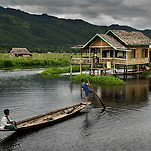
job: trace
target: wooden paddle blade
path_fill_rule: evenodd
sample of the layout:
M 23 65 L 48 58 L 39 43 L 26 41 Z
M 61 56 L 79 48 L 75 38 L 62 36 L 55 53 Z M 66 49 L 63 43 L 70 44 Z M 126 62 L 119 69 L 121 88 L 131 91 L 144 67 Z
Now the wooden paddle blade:
M 101 111 L 104 112 L 106 108 L 106 107 L 101 99 L 97 93 L 93 90 L 93 92 L 98 98 L 100 102 L 104 109 Z

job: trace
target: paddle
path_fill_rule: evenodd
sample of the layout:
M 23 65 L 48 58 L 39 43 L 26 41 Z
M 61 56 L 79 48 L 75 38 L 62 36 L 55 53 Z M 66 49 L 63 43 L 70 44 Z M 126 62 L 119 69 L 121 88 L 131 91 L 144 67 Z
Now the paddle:
M 97 93 L 93 90 L 93 92 L 98 98 L 100 102 L 103 107 L 102 113 L 105 111 L 106 107 L 101 99 Z

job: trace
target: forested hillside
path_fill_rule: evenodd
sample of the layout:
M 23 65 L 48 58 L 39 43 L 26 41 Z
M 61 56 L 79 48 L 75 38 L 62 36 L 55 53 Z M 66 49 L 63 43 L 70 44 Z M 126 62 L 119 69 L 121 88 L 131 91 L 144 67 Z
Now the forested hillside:
M 33 51 L 44 51 L 42 52 L 49 51 L 70 51 L 70 48 L 72 45 L 83 44 L 88 40 L 94 35 L 97 33 L 104 33 L 108 30 L 110 29 L 114 29 L 135 30 L 133 28 L 125 26 L 114 25 L 108 26 L 98 26 L 90 24 L 82 20 L 59 19 L 59 18 L 51 16 L 49 16 L 46 14 L 38 15 L 34 15 L 26 13 L 20 10 L 10 9 L 12 8 L 6 8 L 0 7 L 0 49 L 1 47 L 0 52 L 4 51 L 5 47 L 7 52 L 8 48 L 15 47 L 26 47 Z M 146 31 L 141 31 L 145 34 L 151 38 L 151 30 L 144 30 Z

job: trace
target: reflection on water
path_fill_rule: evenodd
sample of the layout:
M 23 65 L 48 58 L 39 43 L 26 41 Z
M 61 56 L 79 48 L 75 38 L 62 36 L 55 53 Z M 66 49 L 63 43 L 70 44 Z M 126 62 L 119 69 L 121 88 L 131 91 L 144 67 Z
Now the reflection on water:
M 110 150 L 108 151 L 119 150 L 150 150 L 151 145 L 150 140 L 151 135 L 150 131 L 151 127 L 151 106 L 150 102 L 151 96 L 150 92 L 151 88 L 150 84 L 151 80 L 149 79 L 130 78 L 126 80 L 126 85 L 119 87 L 100 87 L 92 86 L 91 88 L 95 90 L 101 97 L 101 98 L 107 107 L 105 114 L 101 113 L 102 106 L 97 98 L 93 94 L 89 96 L 89 100 L 92 101 L 92 105 L 85 110 L 85 113 L 72 119 L 66 121 L 53 126 L 44 128 L 38 131 L 24 134 L 14 133 L 6 139 L 7 135 L 6 133 L 0 133 L 0 137 L 4 137 L 0 144 L 0 150 L 34 150 L 38 151 L 43 150 L 55 150 L 59 151 L 68 150 L 84 150 L 88 151 L 99 150 Z M 40 71 L 36 70 L 33 71 L 29 70 L 17 70 L 13 71 L 0 71 L 0 116 L 3 117 L 3 108 L 10 108 L 11 112 L 11 118 L 17 121 L 49 111 L 77 103 L 84 99 L 84 94 L 81 90 L 81 85 L 71 81 L 68 77 L 64 77 L 55 79 L 51 78 L 47 80 L 39 75 Z
M 149 98 L 149 93 L 151 89 L 150 88 L 150 79 L 129 79 L 126 81 L 126 85 L 119 87 L 105 87 L 101 88 L 97 87 L 96 89 L 97 93 L 99 93 L 102 99 L 105 103 L 108 106 L 112 107 L 114 104 L 117 106 L 117 103 L 114 102 L 118 102 L 118 104 L 123 105 L 126 107 L 133 104 L 134 106 L 135 104 L 139 105 L 139 103 L 142 104 L 144 102 L 148 103 L 147 102 Z M 96 105 L 97 107 L 97 104 Z

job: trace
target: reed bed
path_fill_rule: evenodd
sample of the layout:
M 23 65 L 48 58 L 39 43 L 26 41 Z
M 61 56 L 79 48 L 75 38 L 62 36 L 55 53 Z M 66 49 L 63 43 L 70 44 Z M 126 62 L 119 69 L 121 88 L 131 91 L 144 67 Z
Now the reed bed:
M 66 67 L 70 65 L 70 56 L 77 57 L 79 57 L 79 54 L 69 53 L 49 53 L 51 54 L 46 53 L 32 54 L 32 57 L 28 58 L 21 58 L 23 57 L 17 58 L 13 58 L 9 57 L 9 54 L 5 54 L 1 53 L 0 56 L 0 69 L 14 69 L 31 68 L 42 68 L 59 67 Z

